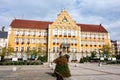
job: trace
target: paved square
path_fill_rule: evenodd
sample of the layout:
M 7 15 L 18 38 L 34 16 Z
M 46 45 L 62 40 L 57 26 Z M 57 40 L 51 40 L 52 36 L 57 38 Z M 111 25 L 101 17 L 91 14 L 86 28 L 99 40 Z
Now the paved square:
M 76 67 L 73 66 L 76 64 L 70 64 L 71 68 L 70 66 L 71 69 L 72 77 L 72 79 L 77 80 L 120 80 L 120 65 L 102 65 L 100 68 L 97 63 L 86 63 L 84 64 L 78 64 L 78 66 Z
M 71 79 L 74 80 L 120 80 L 120 65 L 102 65 L 100 68 L 97 63 L 89 63 L 81 64 L 77 64 L 77 67 L 75 67 L 75 63 L 71 63 L 69 64 L 72 75 Z M 48 63 L 47 65 L 40 65 L 34 66 L 36 65 L 31 66 L 0 66 L 0 80 L 56 80 L 56 78 L 51 76 L 51 73 L 53 73 L 53 70 L 52 69 L 48 67 Z M 15 67 L 18 69 L 15 71 L 13 71 L 13 68 Z

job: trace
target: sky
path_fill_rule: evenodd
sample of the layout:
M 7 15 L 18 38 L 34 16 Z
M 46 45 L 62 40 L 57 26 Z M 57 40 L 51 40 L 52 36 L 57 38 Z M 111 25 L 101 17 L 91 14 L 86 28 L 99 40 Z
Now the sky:
M 49 21 L 55 21 L 58 15 L 61 11 L 61 10 L 65 9 L 67 10 L 69 14 L 76 23 L 87 24 L 93 24 L 97 25 L 102 24 L 107 31 L 109 32 L 110 38 L 112 40 L 120 40 L 120 20 L 120 0 L 0 0 L 0 28 L 1 30 L 2 26 L 5 26 L 5 30 L 8 31 L 9 26 L 13 19 L 23 19 L 32 20 Z

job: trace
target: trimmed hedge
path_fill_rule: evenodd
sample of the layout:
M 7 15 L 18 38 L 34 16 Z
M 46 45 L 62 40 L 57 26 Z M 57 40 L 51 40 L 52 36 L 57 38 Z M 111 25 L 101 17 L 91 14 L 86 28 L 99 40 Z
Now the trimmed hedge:
M 92 57 L 85 56 L 87 57 L 84 57 L 80 59 L 80 63 L 89 62 L 90 62 L 91 58 Z
M 118 61 L 109 61 L 105 63 L 109 64 L 120 64 L 120 60 L 116 60 Z
M 0 62 L 0 65 L 43 65 L 43 63 L 39 61 L 23 61 L 25 62 L 21 61 L 15 61 L 17 62 L 9 61 L 3 61 L 5 62 Z

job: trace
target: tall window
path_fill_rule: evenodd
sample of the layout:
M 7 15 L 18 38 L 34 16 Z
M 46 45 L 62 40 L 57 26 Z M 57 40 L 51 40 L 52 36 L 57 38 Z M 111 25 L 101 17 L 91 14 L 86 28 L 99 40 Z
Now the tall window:
M 56 29 L 55 28 L 53 34 L 56 35 L 58 34 L 58 30 Z
M 68 36 L 71 36 L 71 32 L 72 31 L 68 30 Z
M 34 45 L 36 41 L 34 40 L 36 39 L 32 39 L 32 42 Z
M 38 36 L 42 36 L 42 32 L 38 32 Z
M 15 51 L 17 52 L 18 51 L 18 47 L 15 47 Z
M 67 35 L 67 32 L 64 28 L 64 35 Z
M 55 52 L 55 47 L 53 47 L 53 52 Z
M 22 38 L 22 43 L 24 43 L 24 38 Z
M 30 36 L 30 31 L 28 31 L 27 35 Z
M 20 32 L 18 31 L 16 31 L 16 35 L 18 36 Z
M 62 43 L 68 43 L 68 39 L 67 38 L 63 38 L 62 41 Z
M 21 52 L 25 51 L 24 50 L 24 47 L 21 47 Z
M 25 31 L 23 31 L 22 34 L 23 37 L 25 35 Z
M 59 30 L 59 35 L 62 35 L 62 30 Z
M 16 42 L 19 42 L 19 38 L 16 38 Z
M 35 30 L 33 33 L 33 36 L 37 35 L 36 34 Z

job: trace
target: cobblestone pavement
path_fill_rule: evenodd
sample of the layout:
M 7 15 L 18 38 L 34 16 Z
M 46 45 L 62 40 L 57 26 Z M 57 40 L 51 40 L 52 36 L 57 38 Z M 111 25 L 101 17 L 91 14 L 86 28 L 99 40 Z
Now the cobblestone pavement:
M 52 77 L 51 74 L 53 71 L 49 69 L 49 68 L 45 66 L 40 65 L 38 66 L 0 66 L 0 80 L 55 80 L 55 77 Z M 16 72 L 15 70 L 16 68 Z

